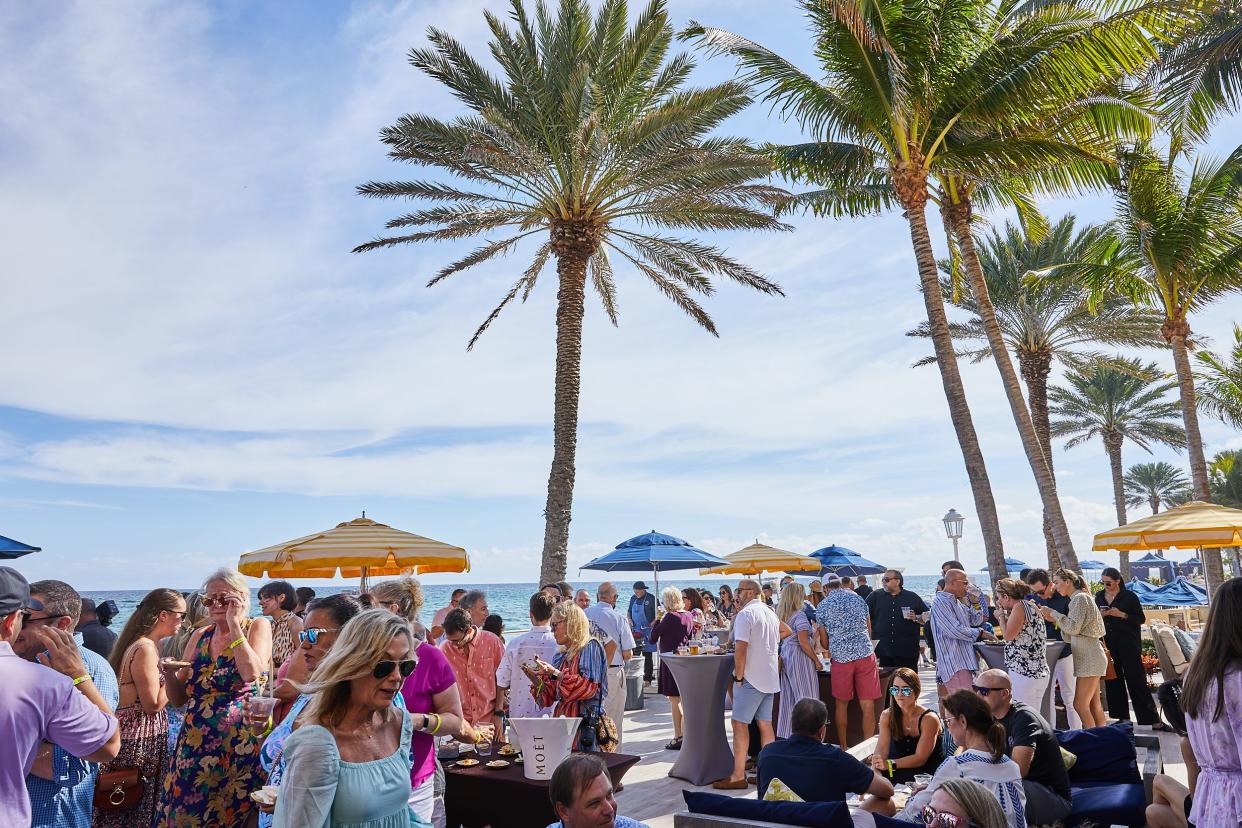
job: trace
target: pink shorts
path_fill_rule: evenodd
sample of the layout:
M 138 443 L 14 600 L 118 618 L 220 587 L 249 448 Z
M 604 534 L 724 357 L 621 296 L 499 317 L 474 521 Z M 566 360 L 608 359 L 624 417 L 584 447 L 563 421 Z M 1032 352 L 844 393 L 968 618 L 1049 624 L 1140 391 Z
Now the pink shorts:
M 954 673 L 947 681 L 943 683 L 944 694 L 948 695 L 959 690 L 971 690 L 973 684 L 974 672 L 967 670 L 961 670 Z
M 856 698 L 863 700 L 874 700 L 882 698 L 876 656 L 872 654 L 866 658 L 848 662 L 832 661 L 830 673 L 832 694 L 836 700 L 848 700 Z

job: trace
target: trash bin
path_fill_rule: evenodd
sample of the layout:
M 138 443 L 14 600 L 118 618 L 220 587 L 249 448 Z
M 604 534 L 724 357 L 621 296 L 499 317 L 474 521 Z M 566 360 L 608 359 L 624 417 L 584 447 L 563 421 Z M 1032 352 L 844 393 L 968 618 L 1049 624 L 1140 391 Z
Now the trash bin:
M 642 656 L 638 655 L 630 659 L 625 666 L 626 703 L 623 709 L 627 711 L 644 709 L 645 704 L 644 699 L 642 678 L 643 662 Z

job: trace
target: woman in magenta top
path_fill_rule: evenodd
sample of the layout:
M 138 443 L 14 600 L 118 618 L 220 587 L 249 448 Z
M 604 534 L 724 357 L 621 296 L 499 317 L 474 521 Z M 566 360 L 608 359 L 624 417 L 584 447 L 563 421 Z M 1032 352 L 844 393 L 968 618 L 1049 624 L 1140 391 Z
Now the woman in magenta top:
M 413 717 L 416 727 L 411 740 L 411 792 L 409 804 L 421 820 L 431 823 L 436 804 L 434 786 L 436 763 L 434 746 L 436 737 L 447 735 L 471 743 L 478 740 L 480 729 L 471 727 L 463 718 L 461 701 L 453 671 L 448 661 L 435 645 L 421 639 L 415 651 L 416 667 L 403 684 L 401 694 L 409 713 L 426 715 Z M 416 632 L 416 639 L 425 636 L 425 630 L 417 619 L 424 600 L 421 584 L 409 576 L 376 584 L 371 591 L 379 606 L 407 619 Z

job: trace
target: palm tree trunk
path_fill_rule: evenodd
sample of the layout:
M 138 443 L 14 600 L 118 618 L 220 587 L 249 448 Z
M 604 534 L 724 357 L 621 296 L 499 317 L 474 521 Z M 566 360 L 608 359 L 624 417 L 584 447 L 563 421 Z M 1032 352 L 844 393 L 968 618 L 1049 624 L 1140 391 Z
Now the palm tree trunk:
M 1159 512 L 1160 501 L 1161 503 L 1159 496 L 1154 495 L 1149 498 L 1149 503 L 1151 507 L 1153 516 Z
M 1050 429 L 1050 419 L 1047 400 L 1047 379 L 1051 371 L 1052 355 L 1045 347 L 1038 350 L 1021 349 L 1017 351 L 1019 370 L 1027 387 L 1031 417 L 1037 437 L 1043 450 L 1049 471 L 1055 477 Z M 1051 521 L 1045 510 L 1042 524 L 1050 573 L 1061 567 L 1060 558 L 1052 532 Z
M 934 250 L 928 229 L 925 212 L 928 197 L 926 174 L 921 165 L 920 157 L 892 169 L 894 185 L 908 222 L 929 324 L 930 333 L 952 422 L 962 454 L 983 539 L 988 567 L 993 580 L 1008 576 L 998 516 L 985 461 L 980 448 L 960 374 L 940 287 Z
M 1050 521 L 1053 535 L 1062 565 L 1077 570 L 1078 562 L 1062 511 L 1044 450 L 1039 441 L 992 305 L 970 225 L 971 207 L 968 199 L 952 205 L 942 205 L 941 209 L 949 212 L 948 219 L 955 232 L 961 255 L 975 295 L 979 316 L 988 339 L 1023 447 L 1034 476 L 1044 510 Z
M 1103 440 L 1110 464 L 1112 479 L 1115 510 L 1119 526 L 1127 524 L 1127 519 L 1124 492 L 1122 457 L 1121 451 L 1123 439 L 1121 435 L 1116 433 L 1105 433 Z M 1130 578 L 1130 564 L 1128 552 L 1121 551 L 1120 556 L 1120 570 L 1123 582 L 1128 582 Z
M 576 444 L 581 378 L 582 326 L 584 316 L 585 286 L 587 265 L 599 240 L 587 225 L 564 224 L 552 228 L 552 249 L 557 258 L 558 290 L 553 433 L 554 452 L 549 478 L 545 513 L 545 533 L 540 576 L 540 584 L 564 580 L 567 567 L 567 553 L 576 469 Z
M 1209 479 L 1196 407 L 1196 395 L 1186 342 L 1190 334 L 1189 324 L 1184 316 L 1163 322 L 1162 333 L 1172 347 L 1185 429 L 1193 487 L 1196 499 L 1206 501 L 1210 499 Z M 1203 563 L 1208 595 L 1212 597 L 1224 580 L 1222 555 L 1219 548 L 1204 549 Z

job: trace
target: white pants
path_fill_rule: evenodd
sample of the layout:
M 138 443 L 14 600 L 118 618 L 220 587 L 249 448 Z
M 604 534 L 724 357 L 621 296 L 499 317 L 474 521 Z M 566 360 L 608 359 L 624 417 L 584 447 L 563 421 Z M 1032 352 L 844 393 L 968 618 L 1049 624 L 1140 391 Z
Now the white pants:
M 434 781 L 434 774 L 412 789 L 407 802 L 410 807 L 419 819 L 426 823 L 431 824 L 435 802 Z
M 613 721 L 617 728 L 618 742 L 618 751 L 623 737 L 624 710 L 626 698 L 626 690 L 625 669 L 623 665 L 608 668 L 608 681 L 607 694 L 604 701 L 604 711 Z
M 1051 676 L 1036 678 L 1029 677 L 1016 672 L 1009 672 L 1012 689 L 1012 698 L 1022 702 L 1033 710 L 1040 711 L 1047 719 L 1047 712 L 1044 707 L 1043 697 Z
M 1056 661 L 1053 675 L 1053 679 L 1060 690 L 1065 706 L 1067 714 L 1067 722 L 1069 729 L 1081 729 L 1082 721 L 1074 706 L 1076 681 L 1073 670 L 1073 658 L 1072 654 Z M 1056 726 L 1054 718 L 1049 718 L 1050 723 Z

